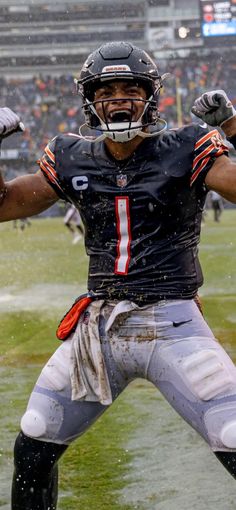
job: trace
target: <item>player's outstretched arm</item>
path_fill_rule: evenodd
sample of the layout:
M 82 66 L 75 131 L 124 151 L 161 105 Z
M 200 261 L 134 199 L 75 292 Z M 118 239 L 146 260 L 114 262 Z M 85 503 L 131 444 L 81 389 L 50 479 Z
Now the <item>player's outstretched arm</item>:
M 191 110 L 197 117 L 201 118 L 203 122 L 211 126 L 220 127 L 224 132 L 227 138 L 236 150 L 236 111 L 224 90 L 215 90 L 209 92 L 203 93 L 200 97 L 196 99 Z M 208 188 L 218 192 L 226 199 L 236 204 L 236 164 L 231 160 L 225 156 L 219 156 L 216 160 L 207 175 L 205 181 Z
M 54 203 L 58 200 L 58 197 L 49 184 L 48 184 L 41 171 L 40 171 L 33 175 L 27 175 L 19 177 L 8 182 L 4 182 L 3 177 L 0 170 L 0 221 L 6 221 L 25 217 L 35 215 L 50 207 Z M 18 131 L 24 131 L 24 126 L 20 118 L 17 114 L 7 107 L 0 108 L 0 144 L 4 138 L 5 138 Z
M 36 215 L 45 210 L 58 200 L 58 196 L 47 182 L 41 171 L 39 171 L 35 174 L 31 175 L 31 174 L 18 177 L 5 183 L 0 172 L 0 222 Z

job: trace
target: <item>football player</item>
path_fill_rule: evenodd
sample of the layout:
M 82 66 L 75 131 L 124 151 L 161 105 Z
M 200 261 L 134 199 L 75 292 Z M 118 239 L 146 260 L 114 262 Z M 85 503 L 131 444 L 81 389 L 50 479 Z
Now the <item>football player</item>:
M 71 233 L 73 237 L 72 244 L 75 244 L 81 240 L 84 233 L 82 227 L 80 215 L 78 209 L 74 206 L 76 205 L 70 205 L 65 214 L 63 220 L 65 226 Z
M 63 341 L 41 372 L 21 421 L 21 431 L 16 440 L 14 453 L 15 465 L 12 493 L 12 510 L 54 510 L 57 503 L 57 462 L 70 443 L 78 437 L 108 408 L 130 381 L 137 377 L 151 381 L 177 411 L 202 437 L 230 473 L 236 478 L 236 369 L 233 362 L 214 337 L 200 310 L 197 295 L 203 280 L 198 254 L 201 219 L 207 191 L 214 190 L 236 204 L 236 165 L 228 158 L 228 149 L 215 126 L 219 125 L 236 149 L 236 113 L 224 91 L 207 92 L 195 101 L 193 111 L 210 129 L 193 124 L 168 131 L 158 112 L 158 100 L 164 77 L 160 75 L 156 64 L 145 51 L 129 43 L 113 42 L 102 46 L 90 55 L 83 66 L 77 86 L 83 100 L 85 123 L 76 134 L 59 134 L 48 144 L 40 161 L 40 169 L 36 173 L 17 178 L 0 186 L 0 219 L 5 221 L 37 214 L 46 209 L 60 198 L 74 204 L 79 209 L 85 229 L 85 246 L 89 256 L 88 293 L 77 300 L 61 322 L 56 333 Z M 9 109 L 0 109 L 0 133 L 7 136 L 19 126 L 20 118 Z

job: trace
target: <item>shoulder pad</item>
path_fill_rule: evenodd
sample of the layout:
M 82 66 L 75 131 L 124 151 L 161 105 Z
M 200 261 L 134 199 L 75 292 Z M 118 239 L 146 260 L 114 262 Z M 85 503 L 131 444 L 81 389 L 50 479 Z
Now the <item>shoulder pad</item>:
M 199 138 L 203 136 L 209 132 L 209 129 L 204 127 L 197 124 L 192 123 L 192 124 L 185 125 L 180 128 L 178 128 L 175 130 L 178 137 L 186 141 L 190 141 L 190 140 L 194 142 Z

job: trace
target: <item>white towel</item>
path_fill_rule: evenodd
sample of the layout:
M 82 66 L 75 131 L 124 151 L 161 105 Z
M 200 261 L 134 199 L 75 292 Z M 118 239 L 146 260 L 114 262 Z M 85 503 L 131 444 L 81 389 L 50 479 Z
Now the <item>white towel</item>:
M 101 308 L 104 302 L 103 300 L 95 300 L 90 304 L 85 313 L 88 317 L 83 313 L 79 321 L 72 339 L 70 374 L 72 389 L 72 400 L 98 401 L 104 405 L 110 405 L 112 402 L 112 396 L 108 376 L 101 348 L 99 329 L 99 317 L 101 312 Z
M 105 300 L 94 300 L 88 307 L 79 320 L 74 334 L 72 340 L 70 370 L 70 374 L 72 389 L 72 400 L 82 400 L 99 402 L 104 405 L 110 405 L 112 402 L 112 396 L 105 363 L 102 352 L 99 331 L 99 317 Z M 127 314 L 140 307 L 127 299 L 117 303 L 117 304 L 106 302 L 111 308 L 111 312 L 106 325 L 105 331 L 108 332 L 114 323 L 118 315 L 124 314 L 124 321 Z

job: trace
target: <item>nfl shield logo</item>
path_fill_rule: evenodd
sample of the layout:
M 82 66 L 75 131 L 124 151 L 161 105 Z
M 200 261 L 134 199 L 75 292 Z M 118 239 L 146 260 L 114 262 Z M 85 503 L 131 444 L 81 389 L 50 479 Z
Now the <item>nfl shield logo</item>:
M 126 186 L 127 184 L 127 176 L 123 174 L 120 174 L 116 176 L 116 180 L 117 186 L 121 187 L 122 188 Z

